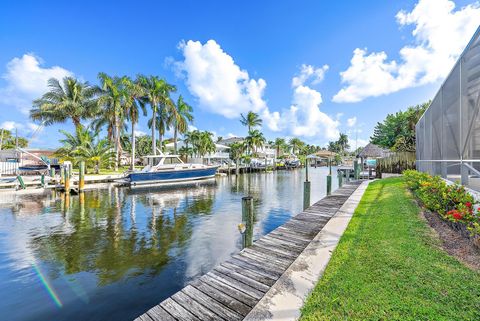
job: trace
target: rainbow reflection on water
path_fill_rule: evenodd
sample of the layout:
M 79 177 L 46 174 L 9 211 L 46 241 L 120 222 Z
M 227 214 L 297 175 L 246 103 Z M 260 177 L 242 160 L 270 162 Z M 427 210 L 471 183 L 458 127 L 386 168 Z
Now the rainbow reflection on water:
M 40 279 L 41 282 L 44 286 L 50 296 L 53 300 L 57 306 L 57 307 L 61 308 L 62 307 L 62 303 L 56 294 L 54 290 L 50 285 L 40 270 L 38 266 L 34 263 L 32 263 L 32 266 L 35 271 Z

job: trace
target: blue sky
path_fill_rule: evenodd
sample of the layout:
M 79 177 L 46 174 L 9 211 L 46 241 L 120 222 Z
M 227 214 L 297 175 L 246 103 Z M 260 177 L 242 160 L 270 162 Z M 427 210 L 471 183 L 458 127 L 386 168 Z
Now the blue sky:
M 163 77 L 178 87 L 178 91 L 195 109 L 195 128 L 214 131 L 219 136 L 244 135 L 246 131 L 239 123 L 239 113 L 252 109 L 261 114 L 264 121 L 263 131 L 268 138 L 297 136 L 312 144 L 323 145 L 341 132 L 349 132 L 353 146 L 357 130 L 360 145 L 364 144 L 372 133 L 374 125 L 388 114 L 432 98 L 477 27 L 480 16 L 480 9 L 477 1 L 416 0 L 412 1 L 251 1 L 232 2 L 220 1 L 174 1 L 161 3 L 157 1 L 83 1 L 79 2 L 51 1 L 47 4 L 34 1 L 1 2 L 0 10 L 0 126 L 17 129 L 28 138 L 36 128 L 26 115 L 30 102 L 45 90 L 47 77 L 70 74 L 96 84 L 99 70 L 114 75 L 156 74 Z M 69 123 L 44 128 L 30 144 L 35 147 L 58 147 L 59 128 L 70 130 L 74 127 Z M 145 118 L 139 125 L 139 130 L 148 133 Z

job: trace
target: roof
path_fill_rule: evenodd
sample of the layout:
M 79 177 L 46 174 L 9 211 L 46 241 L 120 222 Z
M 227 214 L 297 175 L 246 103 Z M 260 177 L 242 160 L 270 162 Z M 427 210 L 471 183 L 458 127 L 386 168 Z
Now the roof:
M 217 143 L 215 143 L 216 150 L 217 149 L 230 149 L 230 147 L 228 146 Z M 174 147 L 174 142 L 169 143 L 165 144 L 165 148 L 169 149 L 173 149 Z M 180 139 L 177 143 L 177 147 L 180 148 L 185 146 L 185 143 L 181 140 Z
M 232 137 L 219 141 L 220 144 L 225 145 L 230 145 L 236 142 L 239 142 L 244 140 L 244 138 L 243 137 L 239 137 L 233 136 L 235 137 Z
M 390 151 L 379 146 L 371 143 L 368 143 L 362 150 L 357 156 L 357 157 L 364 158 L 380 158 L 388 156 L 390 153 Z
M 315 153 L 314 154 L 314 155 L 320 158 L 331 157 L 335 157 L 336 153 L 331 151 L 325 150 L 321 150 Z

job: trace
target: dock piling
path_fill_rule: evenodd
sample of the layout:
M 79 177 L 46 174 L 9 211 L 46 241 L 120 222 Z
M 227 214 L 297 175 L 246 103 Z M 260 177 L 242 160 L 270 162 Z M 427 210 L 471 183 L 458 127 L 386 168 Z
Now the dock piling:
M 64 167 L 64 188 L 66 193 L 69 194 L 70 190 L 70 178 L 69 174 L 70 172 L 68 168 L 66 167 Z
M 83 191 L 84 190 L 85 182 L 85 162 L 83 161 L 81 161 L 79 165 L 80 165 L 79 172 L 79 186 L 78 184 L 79 191 Z
M 309 181 L 308 170 L 308 162 L 306 158 L 305 163 L 305 178 L 304 187 L 303 204 L 303 208 L 304 210 L 310 207 L 311 186 L 311 182 Z
M 242 221 L 245 226 L 245 230 L 243 234 L 243 249 L 252 245 L 253 237 L 253 226 L 254 222 L 253 215 L 253 197 L 249 196 L 247 196 L 242 198 Z
M 339 188 L 342 187 L 343 183 L 343 173 L 341 172 L 339 172 L 337 173 L 338 177 L 338 184 Z
M 331 162 L 330 157 L 328 161 L 329 167 L 329 175 L 327 175 L 326 180 L 327 185 L 326 188 L 326 193 L 327 195 L 331 195 L 332 183 L 332 173 Z
M 309 181 L 305 181 L 304 183 L 304 187 L 303 204 L 303 208 L 304 210 L 310 207 L 311 182 Z

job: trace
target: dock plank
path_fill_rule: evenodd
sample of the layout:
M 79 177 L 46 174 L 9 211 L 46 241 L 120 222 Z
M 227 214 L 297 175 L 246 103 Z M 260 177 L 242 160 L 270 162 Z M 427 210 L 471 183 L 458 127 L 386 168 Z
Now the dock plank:
M 328 222 L 338 211 L 360 184 L 360 182 L 351 182 L 315 203 L 266 235 L 255 241 L 252 246 L 232 255 L 229 259 L 213 268 L 212 270 L 137 318 L 134 321 L 181 320 L 193 321 L 204 320 L 242 320 L 270 289 Z
M 187 285 L 182 291 L 194 300 L 214 311 L 214 313 L 226 320 L 240 320 L 244 317 L 222 304 L 217 301 L 206 294 L 205 294 L 191 285 Z
M 222 321 L 223 319 L 212 311 L 208 309 L 193 299 L 189 296 L 182 290 L 178 292 L 171 296 L 171 298 L 183 307 L 189 311 L 201 320 L 210 321 Z
M 168 321 L 174 321 L 176 320 L 161 307 L 162 306 L 157 305 L 147 311 L 147 314 L 152 320 L 157 321 L 163 320 Z
M 167 298 L 167 299 L 161 302 L 160 306 L 177 320 L 193 321 L 197 321 L 201 320 L 196 317 L 196 316 L 180 305 L 171 298 Z
M 215 300 L 221 304 L 234 311 L 242 316 L 247 315 L 251 308 L 247 305 L 239 301 L 235 298 L 199 280 L 192 282 L 191 286 L 192 286 Z

